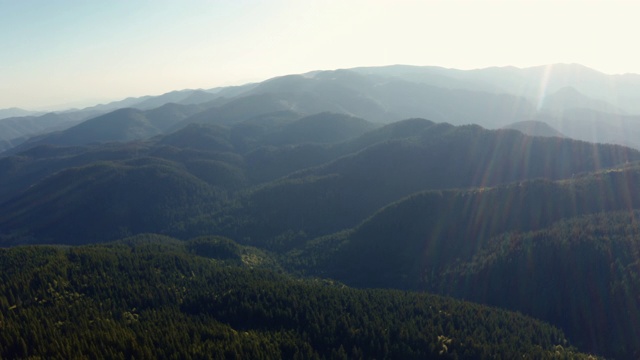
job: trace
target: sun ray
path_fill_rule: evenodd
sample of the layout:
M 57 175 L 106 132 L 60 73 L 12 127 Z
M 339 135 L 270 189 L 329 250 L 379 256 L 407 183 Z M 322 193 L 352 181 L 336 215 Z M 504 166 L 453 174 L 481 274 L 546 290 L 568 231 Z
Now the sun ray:
M 540 84 L 538 90 L 537 107 L 538 112 L 543 108 L 545 97 L 546 99 L 548 85 L 553 66 L 554 65 L 550 64 L 546 65 L 544 70 L 543 75 L 540 80 Z

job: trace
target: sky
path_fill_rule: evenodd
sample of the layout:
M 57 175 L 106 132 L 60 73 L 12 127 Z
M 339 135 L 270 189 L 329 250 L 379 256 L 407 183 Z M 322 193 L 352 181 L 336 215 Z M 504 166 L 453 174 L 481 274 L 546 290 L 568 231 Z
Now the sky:
M 362 66 L 402 64 L 468 69 L 502 66 L 527 67 L 558 63 L 578 63 L 608 74 L 640 73 L 640 61 L 636 37 L 640 30 L 640 1 L 536 0 L 485 1 L 431 0 L 228 0 L 0 0 L 0 109 L 16 107 L 32 110 L 57 110 L 70 107 L 82 107 L 131 97 L 160 94 L 175 90 L 238 85 L 288 74 Z

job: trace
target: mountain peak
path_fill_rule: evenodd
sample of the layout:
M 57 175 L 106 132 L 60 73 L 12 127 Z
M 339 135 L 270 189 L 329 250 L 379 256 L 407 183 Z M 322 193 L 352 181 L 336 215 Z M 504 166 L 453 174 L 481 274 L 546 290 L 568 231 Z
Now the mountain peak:
M 553 137 L 565 137 L 563 134 L 545 122 L 542 121 L 532 120 L 513 123 L 504 127 L 506 129 L 510 129 L 517 130 L 521 132 L 526 135 L 532 136 Z

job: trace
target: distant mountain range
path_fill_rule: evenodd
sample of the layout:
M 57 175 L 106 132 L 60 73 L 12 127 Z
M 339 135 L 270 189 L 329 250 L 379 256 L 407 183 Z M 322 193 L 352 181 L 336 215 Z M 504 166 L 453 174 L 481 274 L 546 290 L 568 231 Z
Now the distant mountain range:
M 574 97 L 587 97 L 598 101 L 599 105 L 606 103 L 629 114 L 639 114 L 640 110 L 638 90 L 640 82 L 640 74 L 608 75 L 578 64 L 551 64 L 531 68 L 497 67 L 473 70 L 460 70 L 437 67 L 421 67 L 400 65 L 374 68 L 358 68 L 353 70 L 361 73 L 384 76 L 395 76 L 412 82 L 431 83 L 436 86 L 448 88 L 462 88 L 477 91 L 512 94 L 526 98 L 539 108 L 543 108 L 549 97 L 556 93 L 566 93 L 567 88 L 573 88 Z M 568 107 L 575 107 L 572 103 Z
M 580 65 L 556 64 L 545 66 L 521 69 L 511 67 L 470 70 L 466 71 L 436 67 L 424 67 L 400 65 L 311 72 L 306 74 L 277 77 L 257 84 L 206 90 L 190 90 L 176 91 L 161 95 L 133 98 L 83 109 L 56 113 L 60 120 L 47 122 L 35 113 L 21 119 L 15 116 L 25 112 L 18 109 L 1 110 L 0 114 L 11 114 L 11 119 L 0 119 L 0 150 L 7 150 L 24 142 L 35 135 L 40 136 L 53 130 L 63 130 L 83 120 L 123 108 L 131 108 L 146 111 L 171 103 L 188 107 L 197 106 L 198 111 L 176 121 L 167 128 L 153 130 L 131 125 L 131 133 L 122 132 L 121 137 L 107 137 L 104 141 L 125 141 L 133 138 L 142 139 L 158 134 L 176 130 L 189 123 L 208 123 L 227 124 L 285 111 L 297 114 L 298 118 L 323 112 L 341 113 L 380 123 L 387 123 L 407 118 L 418 117 L 454 125 L 477 124 L 490 129 L 498 128 L 525 121 L 542 121 L 568 137 L 586 141 L 618 144 L 640 148 L 640 76 L 632 74 L 622 75 L 606 75 Z M 83 129 L 90 132 L 102 131 L 85 125 L 75 132 L 81 140 Z M 101 140 L 87 133 L 86 142 Z M 65 142 L 58 136 L 52 136 L 50 141 Z M 109 117 L 114 120 L 117 114 L 127 117 L 123 111 Z M 41 138 L 31 144 L 43 143 Z M 76 122 L 64 120 L 72 117 Z
M 13 117 L 20 117 L 38 115 L 43 113 L 41 112 L 24 110 L 24 109 L 17 108 L 13 107 L 15 108 L 4 109 L 0 109 L 0 120 L 3 119 Z

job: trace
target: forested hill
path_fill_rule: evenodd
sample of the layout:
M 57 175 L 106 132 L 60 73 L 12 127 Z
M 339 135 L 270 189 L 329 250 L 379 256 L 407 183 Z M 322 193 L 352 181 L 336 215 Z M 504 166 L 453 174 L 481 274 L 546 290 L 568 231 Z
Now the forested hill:
M 639 153 L 628 148 L 556 138 L 528 137 L 510 130 L 493 131 L 474 126 L 455 127 L 447 124 L 433 124 L 420 128 L 413 123 L 416 129 L 410 137 L 377 142 L 363 149 L 319 166 L 299 171 L 288 176 L 254 189 L 245 195 L 239 197 L 236 203 L 210 215 L 205 214 L 188 225 L 188 229 L 197 233 L 216 231 L 255 244 L 273 241 L 275 246 L 289 246 L 288 242 L 300 242 L 300 236 L 312 238 L 355 226 L 384 206 L 416 192 L 431 189 L 483 187 L 541 178 L 550 179 L 571 178 L 584 173 L 625 164 L 629 161 L 637 161 Z M 549 204 L 555 204 L 555 199 L 549 198 Z
M 593 214 L 627 211 L 640 208 L 640 191 L 637 186 L 640 181 L 640 167 L 634 167 L 586 175 L 572 180 L 549 181 L 539 179 L 489 188 L 431 191 L 417 193 L 385 207 L 361 223 L 346 231 L 334 234 L 324 239 L 330 245 L 321 251 L 318 247 L 324 242 L 313 242 L 315 249 L 307 254 L 320 256 L 329 262 L 319 269 L 350 284 L 371 287 L 393 287 L 415 289 L 420 288 L 425 280 L 424 275 L 434 271 L 438 272 L 459 261 L 468 261 L 494 237 L 505 233 L 534 231 L 548 227 L 564 219 Z M 339 240 L 344 241 L 339 249 L 332 243 Z M 336 257 L 327 256 L 330 250 Z
M 419 190 L 488 186 L 542 177 L 552 179 L 570 178 L 576 174 L 609 168 L 640 160 L 640 152 L 620 146 L 587 143 L 568 139 L 528 137 L 516 131 L 483 129 L 477 126 L 456 126 L 415 119 L 378 128 L 361 119 L 336 114 L 321 114 L 289 122 L 247 122 L 230 127 L 193 125 L 172 134 L 145 141 L 76 147 L 38 147 L 0 160 L 0 244 L 57 243 L 74 244 L 105 241 L 143 232 L 158 232 L 183 237 L 211 234 L 224 234 L 258 246 L 290 246 L 291 234 L 304 233 L 302 241 L 354 226 L 387 204 Z
M 634 167 L 602 172 L 559 181 L 536 180 L 492 188 L 420 192 L 386 207 L 354 228 L 310 241 L 305 246 L 291 250 L 282 260 L 288 269 L 310 275 L 334 278 L 352 286 L 426 290 L 516 310 L 560 326 L 584 349 L 619 359 L 636 358 L 640 353 L 638 318 L 640 314 L 640 282 L 640 236 L 637 210 L 640 206 L 640 168 Z
M 442 292 L 470 300 L 519 311 L 553 323 L 563 328 L 583 349 L 621 359 L 640 357 L 640 329 L 638 322 L 640 318 L 640 232 L 638 211 L 619 212 L 603 213 L 564 220 L 540 229 L 507 233 L 497 236 L 471 259 L 451 267 L 440 280 Z
M 357 290 L 327 281 L 315 280 L 298 280 L 266 270 L 257 270 L 266 259 L 258 250 L 241 247 L 223 238 L 201 238 L 185 242 L 154 235 L 147 235 L 98 246 L 66 247 L 19 247 L 0 250 L 0 357 L 9 359 L 34 358 L 63 359 L 85 357 L 95 359 L 109 358 L 150 359 L 188 358 L 215 359 L 249 358 L 254 359 L 370 359 L 429 359 L 433 358 L 470 359 L 520 358 L 524 356 L 541 359 L 564 358 L 589 358 L 572 348 L 562 332 L 546 324 L 519 314 L 437 296 L 388 290 Z

